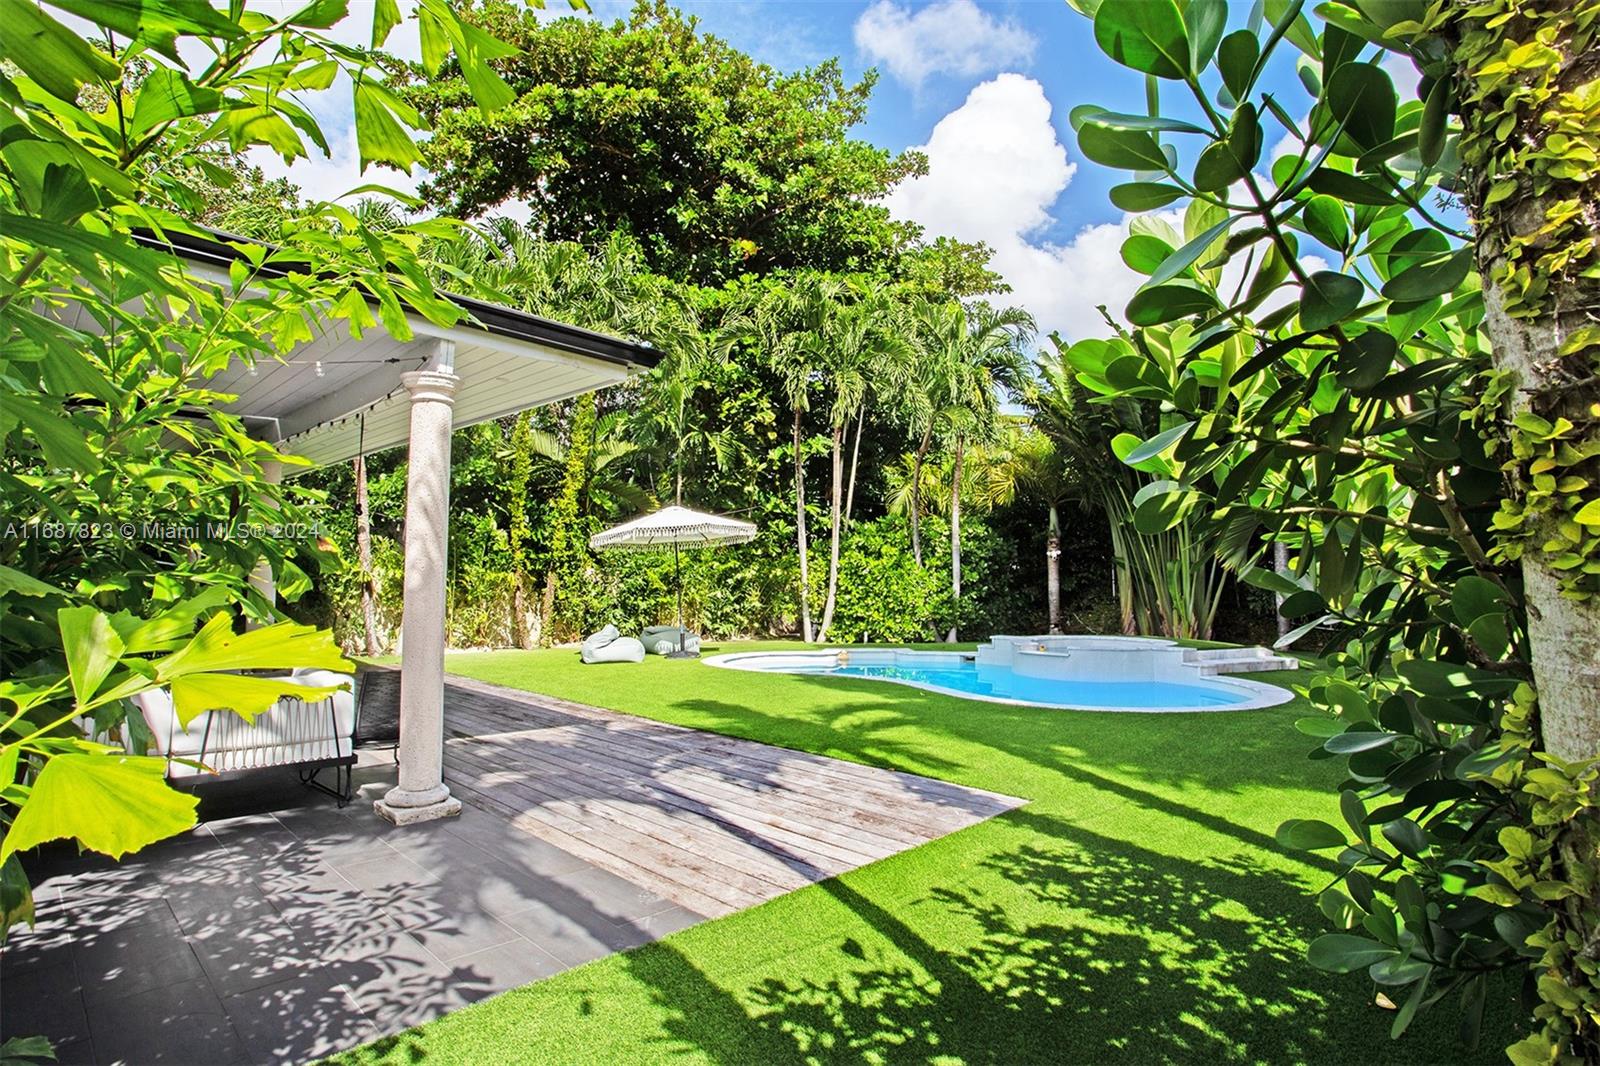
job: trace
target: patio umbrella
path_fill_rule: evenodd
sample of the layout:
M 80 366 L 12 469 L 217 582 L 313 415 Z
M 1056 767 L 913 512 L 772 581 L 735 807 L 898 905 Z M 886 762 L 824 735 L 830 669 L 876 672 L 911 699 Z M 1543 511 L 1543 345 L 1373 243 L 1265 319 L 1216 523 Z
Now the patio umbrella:
M 752 523 L 674 505 L 628 521 L 590 537 L 589 546 L 594 549 L 625 548 L 639 550 L 663 549 L 670 545 L 674 555 L 674 577 L 677 588 L 677 626 L 680 635 L 678 656 L 691 658 L 691 653 L 683 651 L 684 633 L 679 552 L 681 547 L 705 547 L 746 542 L 754 538 L 757 531 Z

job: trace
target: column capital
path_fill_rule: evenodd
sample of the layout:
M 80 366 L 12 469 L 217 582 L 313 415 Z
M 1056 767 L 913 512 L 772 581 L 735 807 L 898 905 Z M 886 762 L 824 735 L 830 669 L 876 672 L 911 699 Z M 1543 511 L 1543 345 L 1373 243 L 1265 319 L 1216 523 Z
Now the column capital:
M 454 395 L 461 379 L 454 373 L 436 370 L 407 371 L 401 375 L 401 381 L 408 391 L 412 402 L 438 402 L 453 404 Z

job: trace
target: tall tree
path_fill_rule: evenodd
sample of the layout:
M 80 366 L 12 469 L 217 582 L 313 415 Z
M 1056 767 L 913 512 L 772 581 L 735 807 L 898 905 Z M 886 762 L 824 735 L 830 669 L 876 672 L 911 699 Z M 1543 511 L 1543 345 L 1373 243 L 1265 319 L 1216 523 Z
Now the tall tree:
M 491 0 L 464 15 L 521 50 L 498 65 L 516 97 L 512 105 L 487 123 L 459 106 L 470 86 L 451 70 L 437 80 L 418 79 L 405 98 L 433 123 L 435 135 L 420 148 L 435 177 L 423 189 L 431 204 L 468 218 L 509 200 L 527 205 L 534 230 L 545 239 L 594 242 L 620 229 L 640 240 L 652 269 L 677 279 L 717 283 L 744 273 L 789 268 L 854 269 L 887 263 L 916 236 L 916 227 L 894 222 L 880 200 L 904 177 L 924 170 L 925 161 L 915 152 L 895 156 L 849 134 L 863 119 L 875 76 L 849 84 L 834 60 L 794 74 L 781 74 L 699 29 L 696 21 L 659 0 L 640 2 L 627 20 L 545 19 L 520 4 Z
M 935 425 L 942 425 L 950 440 L 953 460 L 950 486 L 951 585 L 953 605 L 959 618 L 961 587 L 960 531 L 962 475 L 966 447 L 973 442 L 989 439 L 997 430 L 1002 391 L 1021 384 L 1024 365 L 1022 349 L 1034 330 L 1033 318 L 1019 308 L 998 311 L 981 302 L 970 309 L 952 301 L 925 308 L 921 319 L 923 327 L 918 356 L 929 368 L 927 408 L 930 420 L 924 434 L 925 441 Z M 956 641 L 959 622 L 954 618 L 946 640 Z

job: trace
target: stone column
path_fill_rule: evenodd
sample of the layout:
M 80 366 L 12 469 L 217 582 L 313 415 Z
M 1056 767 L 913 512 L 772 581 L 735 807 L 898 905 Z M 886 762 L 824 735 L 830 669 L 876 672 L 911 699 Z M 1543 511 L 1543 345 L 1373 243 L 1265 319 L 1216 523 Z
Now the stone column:
M 249 582 L 270 605 L 275 606 L 276 602 L 275 579 L 270 562 L 265 559 L 260 559 L 249 577 Z M 267 460 L 262 463 L 262 479 L 270 484 L 280 484 L 282 479 L 282 466 L 278 460 Z M 259 623 L 249 623 L 249 628 L 256 628 Z
M 402 622 L 401 713 L 398 786 L 374 803 L 378 814 L 399 826 L 460 814 L 461 804 L 442 781 L 444 652 L 448 507 L 453 396 L 460 378 L 445 370 L 420 370 L 401 375 L 411 399 L 408 480 L 404 541 L 404 596 Z

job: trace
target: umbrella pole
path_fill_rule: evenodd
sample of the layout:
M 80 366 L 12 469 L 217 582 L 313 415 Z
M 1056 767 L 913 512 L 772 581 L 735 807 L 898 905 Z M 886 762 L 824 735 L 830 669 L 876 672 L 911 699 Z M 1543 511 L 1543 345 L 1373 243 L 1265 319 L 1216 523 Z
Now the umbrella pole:
M 683 620 L 682 589 L 680 562 L 680 546 L 674 542 L 674 560 L 675 582 L 677 593 L 677 626 L 679 633 L 678 649 L 667 656 L 673 658 L 691 658 L 698 657 L 693 653 L 686 651 L 684 647 L 686 636 Z

